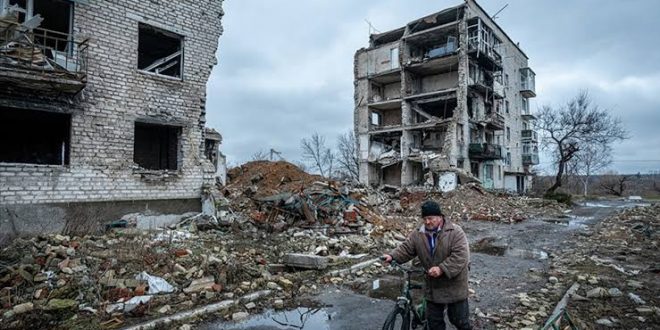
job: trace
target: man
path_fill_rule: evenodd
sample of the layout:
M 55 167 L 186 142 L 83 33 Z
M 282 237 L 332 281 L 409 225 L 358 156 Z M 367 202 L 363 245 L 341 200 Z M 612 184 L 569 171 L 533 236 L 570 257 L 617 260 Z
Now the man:
M 469 320 L 468 293 L 468 265 L 470 257 L 466 235 L 460 226 L 456 225 L 443 215 L 439 204 L 433 201 L 425 201 L 421 207 L 423 224 L 417 231 L 413 231 L 402 244 L 390 253 L 384 255 L 386 264 L 394 260 L 399 263 L 404 263 L 418 256 L 422 266 L 427 269 L 425 298 L 427 302 L 426 316 L 429 330 L 445 330 L 444 311 L 446 307 L 449 320 L 458 330 L 472 330 Z

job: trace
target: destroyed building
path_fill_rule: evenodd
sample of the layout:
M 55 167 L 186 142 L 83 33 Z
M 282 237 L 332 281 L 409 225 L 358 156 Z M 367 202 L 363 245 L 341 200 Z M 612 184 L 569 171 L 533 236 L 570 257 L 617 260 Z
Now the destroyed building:
M 531 187 L 531 168 L 538 163 L 537 133 L 533 129 L 534 116 L 530 112 L 530 98 L 535 97 L 535 73 L 528 65 L 528 56 L 474 0 L 466 0 L 465 3 L 413 21 L 398 29 L 370 35 L 370 46 L 357 51 L 354 61 L 355 87 L 355 100 L 354 127 L 358 140 L 360 164 L 359 173 L 361 182 L 374 185 L 386 184 L 399 186 L 432 185 L 442 190 L 451 190 L 461 178 L 477 177 L 484 187 L 523 193 Z
M 156 212 L 177 213 L 201 210 L 202 185 L 215 183 L 218 164 L 225 158 L 217 151 L 222 138 L 217 132 L 205 129 L 206 82 L 216 62 L 216 51 L 221 33 L 222 0 L 176 1 L 0 0 L 0 149 L 0 234 L 57 231 L 69 226 L 74 218 L 101 222 L 119 218 L 124 213 L 148 210 Z

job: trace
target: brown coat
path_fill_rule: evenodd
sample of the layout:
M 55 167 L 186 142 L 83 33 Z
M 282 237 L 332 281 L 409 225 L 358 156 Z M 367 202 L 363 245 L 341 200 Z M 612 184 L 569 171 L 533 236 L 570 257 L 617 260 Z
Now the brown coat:
M 468 265 L 470 258 L 469 247 L 466 235 L 460 226 L 453 223 L 445 217 L 445 223 L 442 230 L 436 237 L 436 247 L 433 257 L 431 254 L 426 230 L 423 224 L 418 231 L 411 232 L 406 241 L 389 254 L 399 263 L 404 263 L 418 256 L 422 266 L 427 270 L 434 266 L 438 266 L 442 269 L 443 275 L 437 278 L 426 277 L 426 299 L 432 302 L 446 304 L 460 301 L 468 298 Z

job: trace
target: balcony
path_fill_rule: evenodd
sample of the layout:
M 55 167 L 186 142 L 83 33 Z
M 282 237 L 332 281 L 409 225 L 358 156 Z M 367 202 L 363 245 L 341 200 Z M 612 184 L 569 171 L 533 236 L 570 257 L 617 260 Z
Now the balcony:
M 522 111 L 521 116 L 523 120 L 535 120 L 537 119 L 535 115 L 534 116 L 528 108 L 523 108 Z
M 72 35 L 39 28 L 30 29 L 16 22 L 0 20 L 0 63 L 0 85 L 4 88 L 11 87 L 48 92 L 69 93 L 76 94 L 86 86 L 86 64 L 88 45 L 88 40 L 80 41 L 75 41 Z
M 538 142 L 538 135 L 536 131 L 532 130 L 522 130 L 521 133 L 521 142 Z
M 522 161 L 524 166 L 533 165 L 538 165 L 539 163 L 539 157 L 538 153 L 529 153 L 527 154 L 522 154 Z
M 481 122 L 483 124 L 488 128 L 495 130 L 503 130 L 505 127 L 505 120 L 504 116 L 496 112 L 492 112 L 488 114 L 486 114 L 486 115 Z
M 521 89 L 520 91 L 523 97 L 528 98 L 536 97 L 535 88 L 535 74 L 529 67 L 520 69 L 520 73 Z
M 489 160 L 502 159 L 502 147 L 499 145 L 488 143 L 469 143 L 469 157 L 472 159 L 485 160 Z
M 498 71 L 502 69 L 502 57 L 498 50 L 499 46 L 501 43 L 489 27 L 483 23 L 480 18 L 473 18 L 468 23 L 468 53 L 474 57 L 480 64 L 486 66 L 489 70 Z

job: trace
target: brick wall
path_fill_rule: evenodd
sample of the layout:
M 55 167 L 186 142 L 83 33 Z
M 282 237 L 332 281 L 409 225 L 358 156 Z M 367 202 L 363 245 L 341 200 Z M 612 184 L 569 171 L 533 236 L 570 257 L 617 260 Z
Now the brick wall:
M 176 1 L 153 0 L 149 1 L 117 0 L 104 0 L 75 5 L 74 32 L 77 38 L 89 37 L 88 79 L 85 89 L 75 96 L 52 95 L 15 89 L 0 90 L 0 106 L 71 113 L 70 166 L 16 164 L 0 163 L 0 204 L 7 205 L 13 204 L 195 198 L 200 196 L 201 186 L 214 180 L 214 169 L 203 153 L 203 129 L 205 121 L 205 97 L 206 83 L 216 60 L 215 55 L 221 33 L 222 0 Z M 134 126 L 135 120 L 180 126 L 182 131 L 179 143 L 179 170 L 172 172 L 140 170 L 133 161 Z M 140 22 L 176 33 L 184 37 L 183 80 L 144 73 L 137 69 L 138 26 Z

